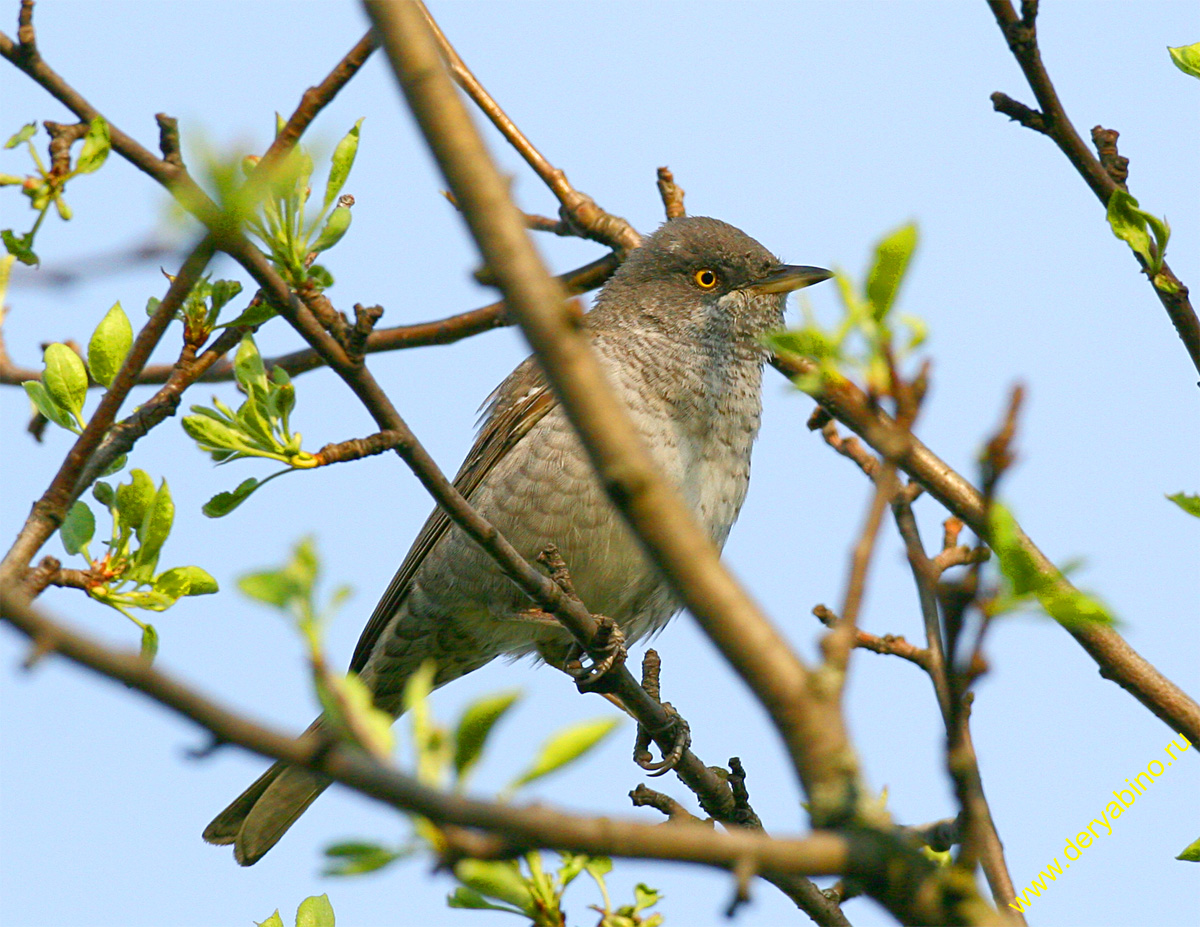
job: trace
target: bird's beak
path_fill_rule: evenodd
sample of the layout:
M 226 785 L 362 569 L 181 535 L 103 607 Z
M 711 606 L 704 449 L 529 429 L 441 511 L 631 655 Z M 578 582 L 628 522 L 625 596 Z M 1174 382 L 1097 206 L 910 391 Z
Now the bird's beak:
M 786 293 L 803 288 L 830 278 L 834 275 L 831 271 L 817 267 L 796 265 L 778 265 L 765 276 L 748 285 L 745 289 L 751 289 L 759 293 L 768 294 Z

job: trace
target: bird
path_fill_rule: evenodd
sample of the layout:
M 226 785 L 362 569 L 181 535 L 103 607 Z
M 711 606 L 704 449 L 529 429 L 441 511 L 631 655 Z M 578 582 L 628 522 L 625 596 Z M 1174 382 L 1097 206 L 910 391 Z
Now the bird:
M 607 377 L 659 468 L 674 484 L 717 548 L 723 547 L 747 494 L 752 448 L 760 427 L 765 335 L 782 327 L 787 293 L 832 277 L 830 270 L 783 263 L 755 239 L 724 221 L 697 216 L 670 219 L 627 256 L 599 293 L 582 323 Z M 482 427 L 455 479 L 457 490 L 531 562 L 550 545 L 558 547 L 580 601 L 594 614 L 610 617 L 630 644 L 659 630 L 682 606 L 606 494 L 579 439 L 533 356 L 520 363 L 485 402 Z M 428 518 L 361 634 L 349 667 L 371 690 L 376 706 L 398 718 L 406 681 L 427 659 L 436 662 L 435 688 L 502 657 L 531 655 L 561 667 L 572 650 L 574 639 L 503 574 L 497 564 L 438 508 Z M 239 865 L 257 863 L 332 781 L 318 772 L 276 763 L 210 823 L 202 836 L 212 844 L 232 845 Z

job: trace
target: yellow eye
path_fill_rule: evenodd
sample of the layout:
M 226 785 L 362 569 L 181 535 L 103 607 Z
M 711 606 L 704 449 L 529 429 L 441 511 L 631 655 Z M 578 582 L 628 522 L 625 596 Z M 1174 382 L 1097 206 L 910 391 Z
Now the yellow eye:
M 717 284 L 719 279 L 717 273 L 713 270 L 708 268 L 704 268 L 697 271 L 694 275 L 694 279 L 697 285 L 701 288 L 707 290 L 713 289 Z

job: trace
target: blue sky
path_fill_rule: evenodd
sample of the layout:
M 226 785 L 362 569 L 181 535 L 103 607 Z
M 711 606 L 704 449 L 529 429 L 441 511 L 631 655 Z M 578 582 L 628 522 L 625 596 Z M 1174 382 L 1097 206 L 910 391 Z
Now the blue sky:
M 548 158 L 602 205 L 648 232 L 662 220 L 653 171 L 666 163 L 686 190 L 688 211 L 731 220 L 789 261 L 861 271 L 877 238 L 909 219 L 918 222 L 922 240 L 899 307 L 928 321 L 934 383 L 917 434 L 972 479 L 979 447 L 1018 380 L 1030 395 L 1005 496 L 1030 535 L 1053 560 L 1087 559 L 1077 579 L 1112 605 L 1132 646 L 1188 691 L 1200 692 L 1196 567 L 1200 525 L 1163 500 L 1163 493 L 1200 490 L 1195 371 L 1125 245 L 1111 235 L 1098 202 L 1052 144 L 991 111 L 991 91 L 1033 101 L 984 3 L 803 3 L 769 4 L 433 4 L 433 12 L 466 61 Z M 22 642 L 0 632 L 0 836 L 6 924 L 243 925 L 328 890 L 341 923 L 504 924 L 507 915 L 446 910 L 450 881 L 417 859 L 356 881 L 320 879 L 321 848 L 344 838 L 402 841 L 408 824 L 368 801 L 330 791 L 263 862 L 248 871 L 198 838 L 204 823 L 261 770 L 261 761 L 231 749 L 199 762 L 185 752 L 204 743 L 197 729 L 139 698 L 55 659 L 21 673 Z M 170 481 L 179 515 L 163 559 L 207 567 L 226 592 L 179 605 L 159 619 L 161 665 L 253 715 L 299 731 L 315 711 L 294 632 L 232 591 L 237 574 L 281 561 L 297 537 L 315 533 L 330 581 L 358 589 L 328 631 L 332 656 L 347 661 L 362 624 L 431 506 L 401 462 L 387 456 L 278 480 L 220 522 L 199 515 L 206 498 L 270 467 L 244 462 L 215 470 L 172 421 L 139 444 L 132 464 Z M 262 150 L 278 110 L 287 114 L 365 30 L 362 12 L 352 3 L 136 3 L 45 3 L 37 13 L 42 54 L 118 126 L 153 147 L 156 111 L 175 115 L 192 146 Z M 1042 619 L 1014 616 L 993 629 L 973 719 L 983 776 L 1016 884 L 1026 885 L 1174 735 L 1111 682 L 1064 631 Z M 1173 227 L 1167 258 L 1186 284 L 1198 280 L 1198 84 L 1172 67 L 1164 48 L 1200 40 L 1194 3 L 1043 4 L 1040 46 L 1065 106 L 1082 134 L 1098 123 L 1120 130 L 1134 196 Z M 379 58 L 322 114 L 309 139 L 322 151 L 364 116 L 359 160 L 346 190 L 357 197 L 351 233 L 330 255 L 336 305 L 383 304 L 386 325 L 437 318 L 492 301 L 469 275 L 479 261 Z M 727 560 L 801 652 L 814 655 L 816 602 L 837 605 L 869 491 L 860 475 L 803 427 L 812 403 L 770 375 L 749 498 L 726 549 Z M 1196 756 L 1175 765 L 1031 909 L 1032 923 L 1176 925 L 1194 921 L 1196 870 L 1172 859 L 1198 832 Z M 866 775 L 902 823 L 920 824 L 953 813 L 930 685 L 910 664 L 859 652 L 853 663 L 847 710 Z M 665 695 L 691 720 L 697 754 L 713 765 L 741 756 L 755 808 L 775 833 L 802 829 L 797 790 L 763 714 L 685 614 L 660 636 Z M 457 345 L 374 356 L 370 365 L 434 457 L 452 472 L 470 443 L 477 405 L 527 352 L 518 332 L 501 330 Z M 47 269 L 131 246 L 163 226 L 164 194 L 116 158 L 67 190 L 77 218 L 48 220 L 38 242 Z M 155 265 L 49 290 L 28 274 L 13 282 L 4 334 L 13 359 L 34 365 L 43 341 L 85 337 L 118 298 L 134 317 L 166 287 Z M 481 693 L 519 685 L 526 699 L 504 725 L 477 782 L 506 781 L 541 738 L 566 723 L 610 711 L 547 669 L 497 663 L 436 694 L 434 708 L 446 720 Z M 0 390 L 6 452 L 0 530 L 12 538 L 70 443 L 61 431 L 36 446 L 24 434 L 25 396 Z M 583 811 L 637 815 L 624 795 L 643 779 L 628 758 L 634 730 L 628 723 L 600 752 L 530 794 Z M 668 923 L 719 924 L 733 886 L 725 875 L 662 864 L 619 864 L 611 881 L 620 900 L 638 880 L 663 890 Z M 880 546 L 862 622 L 868 630 L 919 638 L 920 619 L 898 538 L 889 528 Z M 323 370 L 300 378 L 296 425 L 312 448 L 374 430 L 341 383 Z M 45 93 L 7 66 L 0 68 L 4 136 L 28 121 L 67 116 Z M 116 645 L 135 642 L 128 621 L 70 590 L 47 592 L 42 603 Z M 524 209 L 552 214 L 553 198 L 495 136 L 489 136 Z M 738 919 L 745 925 L 776 925 L 797 915 L 774 889 L 760 885 Z M 539 237 L 544 256 L 559 271 L 599 256 L 593 244 Z M 25 201 L 9 188 L 0 197 L 2 226 L 25 227 Z M 594 897 L 582 882 L 567 896 L 572 923 L 587 923 Z M 944 513 L 928 498 L 917 506 L 927 542 L 936 543 Z M 259 337 L 265 353 L 290 350 L 298 341 L 274 324 Z M 890 922 L 870 901 L 846 906 L 855 925 Z M 810 291 L 814 310 L 832 319 L 836 300 L 831 287 Z M 2 152 L 0 172 L 22 172 L 21 156 Z M 693 806 L 681 784 L 661 779 L 658 785 Z

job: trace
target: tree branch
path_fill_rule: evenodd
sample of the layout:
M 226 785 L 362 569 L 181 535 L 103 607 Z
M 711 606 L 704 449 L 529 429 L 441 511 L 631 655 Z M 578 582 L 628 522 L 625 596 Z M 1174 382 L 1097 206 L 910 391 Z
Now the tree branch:
M 135 377 L 161 339 L 167 327 L 207 265 L 214 251 L 212 239 L 206 236 L 194 249 L 173 280 L 158 308 L 138 334 L 120 369 L 43 495 L 36 503 L 12 546 L 0 564 L 0 588 L 17 582 L 36 553 L 58 528 L 77 495 L 80 475 L 106 435 L 134 382 Z
M 295 739 L 219 705 L 137 655 L 116 652 L 46 616 L 8 586 L 0 587 L 0 617 L 29 639 L 39 654 L 56 653 L 136 690 L 209 731 L 217 743 L 234 744 L 269 758 L 316 770 L 369 797 L 444 824 L 475 829 L 494 835 L 473 848 L 482 855 L 513 856 L 534 848 L 642 859 L 661 859 L 703 864 L 733 872 L 739 868 L 771 877 L 841 874 L 862 881 L 904 923 L 961 923 L 959 910 L 944 906 L 941 893 L 920 895 L 910 907 L 913 886 L 938 875 L 930 862 L 895 852 L 904 838 L 863 831 L 840 834 L 817 831 L 804 838 L 776 839 L 741 827 L 724 833 L 702 826 L 665 827 L 630 821 L 574 815 L 537 805 L 524 807 L 476 800 L 436 791 L 346 745 L 323 743 L 312 734 Z M 973 923 L 1001 923 L 993 912 L 979 912 Z
M 1107 165 L 1093 155 L 1068 118 L 1042 61 L 1036 35 L 1036 4 L 1027 2 L 1022 5 L 1023 16 L 1018 17 L 1010 0 L 987 0 L 1010 49 L 1026 78 L 1041 108 L 1040 113 L 1000 93 L 992 94 L 994 109 L 1053 140 L 1105 207 L 1114 192 L 1124 186 L 1110 170 L 1116 163 L 1112 158 Z M 1164 262 L 1160 271 L 1167 284 L 1161 287 L 1151 283 L 1155 293 L 1166 310 L 1196 369 L 1200 372 L 1200 322 L 1190 302 L 1188 290 Z M 1135 255 L 1145 271 L 1148 267 L 1140 255 Z M 1127 174 L 1127 158 L 1121 168 Z
M 434 790 L 348 746 L 323 744 L 311 734 L 297 739 L 253 721 L 207 698 L 136 654 L 116 652 L 48 617 L 7 588 L 0 590 L 0 615 L 44 653 L 56 653 L 136 690 L 209 731 L 219 743 L 233 744 L 269 758 L 321 771 L 355 790 L 405 811 L 421 814 L 440 823 L 485 829 L 504 837 L 504 847 L 497 855 L 514 855 L 530 848 L 541 847 L 594 854 L 682 860 L 729 868 L 748 857 L 761 872 L 835 874 L 857 867 L 848 838 L 822 832 L 803 839 L 774 839 L 747 831 L 721 833 L 708 828 L 662 828 L 637 822 L 573 815 L 542 808 L 471 800 Z
M 795 766 L 810 794 L 823 794 L 822 804 L 852 807 L 848 786 L 832 768 L 829 757 L 845 755 L 848 742 L 839 718 L 821 710 L 807 688 L 807 671 L 786 642 L 722 565 L 711 541 L 701 532 L 676 492 L 658 472 L 589 347 L 587 336 L 564 309 L 561 290 L 553 283 L 528 240 L 521 215 L 509 199 L 507 185 L 493 165 L 444 68 L 422 12 L 414 3 L 366 3 L 400 84 L 489 267 L 494 271 L 513 315 L 517 317 L 590 456 L 603 485 L 702 626 L 765 705 L 789 747 Z
M 1102 676 L 1119 684 L 1176 732 L 1184 733 L 1191 741 L 1200 738 L 1200 705 L 1135 651 L 1114 629 L 1099 625 L 1081 625 L 1065 628 L 1100 666 Z M 937 456 L 916 437 L 895 463 L 982 538 L 987 536 L 985 508 L 981 494 L 970 483 Z M 860 389 L 844 379 L 836 383 L 826 383 L 815 397 L 827 411 L 880 452 L 892 446 L 892 420 L 883 412 L 872 408 Z M 819 373 L 817 365 L 803 356 L 774 354 L 770 363 L 789 379 Z M 1044 574 L 1059 575 L 1053 564 L 1018 527 L 1018 541 Z
M 574 189 L 568 181 L 564 172 L 550 164 L 487 92 L 457 53 L 423 3 L 417 0 L 417 5 L 453 78 L 555 195 L 561 205 L 560 214 L 563 220 L 581 236 L 602 243 L 622 255 L 640 245 L 641 237 L 626 220 L 602 210 L 592 198 Z

